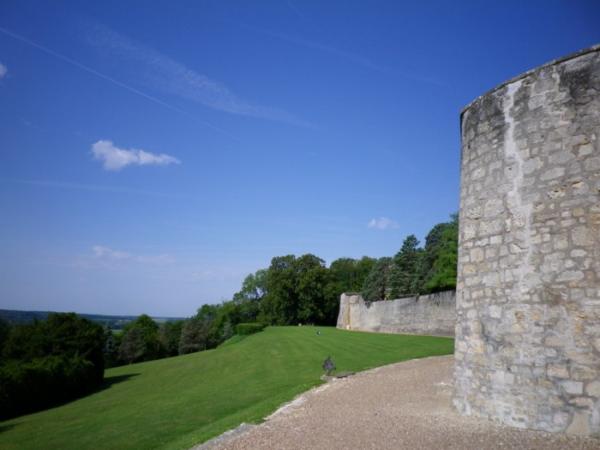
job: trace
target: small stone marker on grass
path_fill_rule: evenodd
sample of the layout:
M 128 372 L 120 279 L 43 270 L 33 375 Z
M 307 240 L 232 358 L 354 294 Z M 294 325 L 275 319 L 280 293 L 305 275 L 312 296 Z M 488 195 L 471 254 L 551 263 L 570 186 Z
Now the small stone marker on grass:
M 325 371 L 327 376 L 331 376 L 331 374 L 335 369 L 336 367 L 334 362 L 333 361 L 329 355 L 324 361 L 322 367 Z

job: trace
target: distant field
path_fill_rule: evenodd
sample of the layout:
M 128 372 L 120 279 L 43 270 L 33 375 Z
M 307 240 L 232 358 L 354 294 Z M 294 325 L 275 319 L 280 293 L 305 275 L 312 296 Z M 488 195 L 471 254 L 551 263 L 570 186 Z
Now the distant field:
M 193 354 L 110 369 L 106 373 L 106 387 L 95 394 L 53 409 L 0 423 L 0 449 L 150 449 L 154 448 L 185 449 L 245 422 L 256 422 L 296 395 L 320 383 L 322 361 L 330 355 L 340 371 L 357 371 L 404 360 L 428 356 L 449 354 L 453 352 L 453 340 L 448 338 L 377 334 L 345 331 L 324 327 L 269 327 L 263 332 L 230 342 L 217 349 Z

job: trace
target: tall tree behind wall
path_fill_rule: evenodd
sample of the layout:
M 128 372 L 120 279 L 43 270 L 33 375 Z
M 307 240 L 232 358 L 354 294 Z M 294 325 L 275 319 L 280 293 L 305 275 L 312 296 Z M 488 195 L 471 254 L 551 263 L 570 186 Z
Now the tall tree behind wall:
M 364 299 L 368 301 L 386 300 L 390 299 L 391 293 L 391 275 L 393 267 L 393 260 L 389 257 L 384 257 L 377 260 L 366 279 L 361 293 Z
M 406 237 L 399 252 L 394 256 L 393 265 L 391 272 L 391 294 L 392 298 L 398 298 L 418 294 L 419 292 L 419 282 L 418 271 L 419 265 L 423 252 L 419 247 L 419 240 L 412 234 Z

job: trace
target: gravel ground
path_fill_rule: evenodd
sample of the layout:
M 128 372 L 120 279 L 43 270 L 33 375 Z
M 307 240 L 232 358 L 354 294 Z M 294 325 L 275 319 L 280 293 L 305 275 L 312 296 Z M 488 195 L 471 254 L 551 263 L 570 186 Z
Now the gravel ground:
M 254 449 L 424 449 L 589 449 L 600 450 L 600 440 L 510 428 L 479 419 L 459 416 L 451 407 L 453 356 L 445 356 L 403 362 L 360 373 L 345 379 L 337 379 L 308 392 L 281 408 L 260 425 L 244 425 L 193 449 L 197 450 Z

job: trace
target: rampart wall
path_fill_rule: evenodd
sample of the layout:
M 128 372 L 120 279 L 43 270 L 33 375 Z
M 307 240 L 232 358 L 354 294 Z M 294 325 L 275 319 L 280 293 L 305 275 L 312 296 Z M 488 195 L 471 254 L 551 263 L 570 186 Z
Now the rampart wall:
M 453 336 L 456 322 L 455 291 L 446 291 L 434 294 L 393 300 L 370 302 L 365 302 L 359 294 L 342 294 L 340 302 L 340 310 L 338 318 L 337 327 L 342 329 L 374 332 Z

